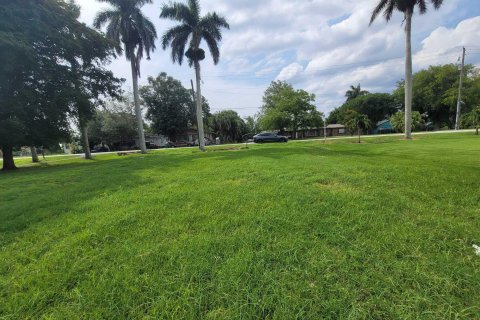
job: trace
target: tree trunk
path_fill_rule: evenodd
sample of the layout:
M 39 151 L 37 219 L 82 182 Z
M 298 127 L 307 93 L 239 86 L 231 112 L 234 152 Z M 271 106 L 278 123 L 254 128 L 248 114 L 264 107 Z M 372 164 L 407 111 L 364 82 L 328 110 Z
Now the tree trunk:
M 88 129 L 86 124 L 81 124 L 81 128 L 82 142 L 83 147 L 85 156 L 85 159 L 90 160 L 92 159 L 91 151 L 90 149 L 88 135 Z
M 31 151 L 32 161 L 34 163 L 38 163 L 39 161 L 39 160 L 36 148 L 35 146 L 32 146 L 30 147 Z
M 406 27 L 405 25 L 406 41 L 406 48 L 405 71 L 405 139 L 411 139 L 412 107 L 413 84 L 412 65 L 411 37 L 412 11 L 407 10 L 405 14 L 405 19 Z
M 477 124 L 476 129 L 476 135 L 479 135 L 479 127 Z
M 201 85 L 200 80 L 201 82 L 200 71 L 200 65 L 198 61 L 195 61 L 195 66 L 196 80 L 197 90 L 196 95 L 197 93 L 196 104 L 196 110 L 197 120 L 199 148 L 201 151 L 205 151 L 205 143 L 204 132 L 203 117 L 202 100 L 201 89 Z
M 3 166 L 2 170 L 5 171 L 10 170 L 14 170 L 18 168 L 15 165 L 13 155 L 13 148 L 8 146 L 2 146 L 3 160 Z
M 147 152 L 144 133 L 143 124 L 143 119 L 140 107 L 139 95 L 138 82 L 138 77 L 135 59 L 134 55 L 131 59 L 132 78 L 133 88 L 135 111 L 137 122 L 138 129 L 137 130 L 138 134 L 141 153 L 145 154 Z
M 361 127 L 357 127 L 358 139 L 358 143 L 361 143 L 361 141 L 360 138 L 361 140 L 360 128 Z

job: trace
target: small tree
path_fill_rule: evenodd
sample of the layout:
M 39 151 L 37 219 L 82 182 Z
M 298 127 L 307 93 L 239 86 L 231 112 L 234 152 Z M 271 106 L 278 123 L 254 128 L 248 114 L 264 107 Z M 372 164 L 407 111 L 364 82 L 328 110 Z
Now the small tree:
M 244 121 L 238 114 L 238 113 L 232 110 L 223 110 L 212 115 L 210 119 L 210 126 L 215 134 L 219 135 L 224 142 L 237 142 L 241 141 L 243 136 L 247 132 L 247 127 Z
M 366 130 L 370 128 L 371 127 L 371 123 L 367 115 L 358 113 L 358 112 L 351 110 L 352 111 L 348 112 L 345 125 L 348 128 L 352 131 L 356 129 L 357 130 L 358 138 L 358 143 L 361 143 L 361 131 L 362 129 Z
M 476 106 L 472 111 L 467 114 L 466 113 L 466 117 L 467 127 L 474 127 L 476 130 L 476 135 L 479 135 L 480 117 L 480 106 Z
M 400 111 L 396 113 L 390 118 L 390 121 L 393 128 L 398 132 L 404 132 L 405 128 L 405 117 L 404 112 Z M 412 131 L 414 131 L 418 130 L 422 128 L 424 124 L 424 121 L 421 115 L 418 111 L 414 111 L 411 115 L 412 120 L 411 127 Z

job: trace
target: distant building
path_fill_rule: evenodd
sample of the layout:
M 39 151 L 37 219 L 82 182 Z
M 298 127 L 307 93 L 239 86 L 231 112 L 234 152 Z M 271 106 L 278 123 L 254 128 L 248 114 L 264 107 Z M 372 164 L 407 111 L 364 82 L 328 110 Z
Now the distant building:
M 346 134 L 346 129 L 344 125 L 340 124 L 329 124 L 326 128 L 322 127 L 318 128 L 308 128 L 300 129 L 296 131 L 296 135 L 297 136 L 293 137 L 294 134 L 292 130 L 285 131 L 285 135 L 291 138 L 296 139 L 304 139 L 313 138 L 324 137 L 324 132 L 326 131 L 326 137 L 337 136 L 342 136 Z
M 393 133 L 394 131 L 394 129 L 390 121 L 391 120 L 384 119 L 386 120 L 379 121 L 373 131 L 373 134 L 382 134 Z

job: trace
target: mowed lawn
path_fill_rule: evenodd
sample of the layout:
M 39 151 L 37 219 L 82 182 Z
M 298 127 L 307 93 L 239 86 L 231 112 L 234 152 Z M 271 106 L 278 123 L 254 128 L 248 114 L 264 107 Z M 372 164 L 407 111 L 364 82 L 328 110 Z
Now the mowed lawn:
M 24 167 L 16 172 L 0 174 L 0 319 L 480 319 L 480 256 L 475 255 L 472 244 L 480 244 L 480 137 L 462 134 L 416 136 L 414 141 L 404 141 L 397 137 L 368 139 L 360 145 L 347 140 L 326 143 L 315 141 L 212 149 L 203 154 L 194 149 L 156 151 L 146 155 L 102 155 L 91 161 L 68 158 L 55 158 L 35 167 Z

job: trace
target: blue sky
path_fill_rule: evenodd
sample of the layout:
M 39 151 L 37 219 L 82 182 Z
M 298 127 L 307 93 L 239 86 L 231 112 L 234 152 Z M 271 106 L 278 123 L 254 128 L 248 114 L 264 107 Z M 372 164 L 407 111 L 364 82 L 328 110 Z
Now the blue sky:
M 231 29 L 225 32 L 221 47 L 221 62 L 215 67 L 208 57 L 202 65 L 203 85 L 203 94 L 209 101 L 213 112 L 224 109 L 233 109 L 243 116 L 254 115 L 261 106 L 263 93 L 272 80 L 285 80 L 316 95 L 316 103 L 320 111 L 328 113 L 344 101 L 344 94 L 350 85 L 360 83 L 364 89 L 374 92 L 392 92 L 397 81 L 403 78 L 405 41 L 401 14 L 396 14 L 388 25 L 381 16 L 372 26 L 368 26 L 370 15 L 377 0 L 242 0 L 201 0 L 203 14 L 213 10 L 225 16 L 230 23 Z M 427 14 L 423 16 L 415 15 L 413 23 L 413 40 L 414 66 L 416 70 L 427 67 L 432 64 L 455 63 L 463 46 L 467 46 L 467 63 L 480 64 L 480 0 L 446 0 L 440 10 L 436 11 L 430 6 Z M 155 76 L 162 72 L 166 72 L 188 86 L 195 73 L 186 64 L 181 66 L 171 64 L 169 52 L 161 50 L 159 42 L 151 61 L 143 61 L 141 84 L 146 83 L 148 76 Z M 159 19 L 160 8 L 164 1 L 154 0 L 152 5 L 146 5 L 143 10 L 155 24 L 160 36 L 172 23 Z M 81 20 L 91 25 L 96 12 L 108 6 L 95 0 L 76 0 L 82 8 Z M 129 88 L 131 81 L 130 68 L 124 57 L 120 57 L 109 66 L 117 76 L 128 79 L 124 87 Z

